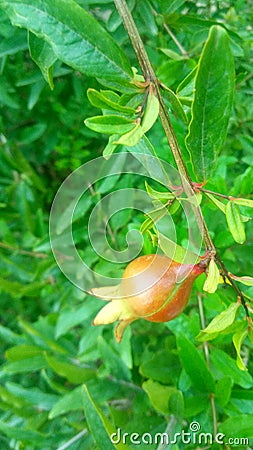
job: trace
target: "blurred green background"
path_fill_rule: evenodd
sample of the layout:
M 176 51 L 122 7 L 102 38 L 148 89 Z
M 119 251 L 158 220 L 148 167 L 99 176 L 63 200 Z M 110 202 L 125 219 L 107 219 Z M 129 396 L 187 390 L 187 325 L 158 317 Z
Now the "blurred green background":
M 83 119 L 101 113 L 89 104 L 86 93 L 89 87 L 102 88 L 97 81 L 73 70 L 59 61 L 54 64 L 54 90 L 50 88 L 29 55 L 26 30 L 13 27 L 4 11 L 0 10 L 0 304 L 1 315 L 0 336 L 0 447 L 4 449 L 101 449 L 96 441 L 89 419 L 94 404 L 82 401 L 82 384 L 86 384 L 94 402 L 113 424 L 127 432 L 149 433 L 164 432 L 172 415 L 177 418 L 172 432 L 188 429 L 190 422 L 197 419 L 203 432 L 212 432 L 212 416 L 208 387 L 201 384 L 201 370 L 205 371 L 205 364 L 196 357 L 191 342 L 195 343 L 197 355 L 202 354 L 201 345 L 194 340 L 200 329 L 197 291 L 202 289 L 204 276 L 197 281 L 187 311 L 170 323 L 160 325 L 137 320 L 127 331 L 121 344 L 114 343 L 113 326 L 92 327 L 91 322 L 103 303 L 75 288 L 62 274 L 51 253 L 48 230 L 50 208 L 57 190 L 67 175 L 82 164 L 101 155 L 108 139 L 84 127 Z M 133 0 L 128 2 L 153 65 L 161 81 L 174 90 L 196 64 L 212 23 L 223 22 L 229 31 L 236 65 L 236 88 L 234 106 L 228 135 L 214 176 L 207 187 L 223 194 L 251 198 L 253 182 L 253 150 L 252 7 L 248 1 L 159 1 Z M 252 343 L 248 338 L 241 350 L 249 372 L 241 372 L 235 364 L 236 354 L 229 333 L 220 336 L 211 343 L 211 371 L 216 391 L 217 418 L 221 431 L 232 437 L 253 437 Z M 231 272 L 241 275 L 253 275 L 253 234 L 251 222 L 246 223 L 247 242 L 241 246 L 235 243 L 227 228 L 224 215 L 204 200 L 203 211 L 212 236 L 222 259 Z M 134 67 L 138 64 L 112 1 L 78 0 L 79 4 L 92 14 L 123 48 Z M 74 223 L 79 248 L 90 265 L 101 273 L 111 275 L 118 269 L 92 252 L 86 253 L 87 224 Z M 232 289 L 220 287 L 217 293 L 203 296 L 206 323 L 236 299 Z M 132 228 L 139 228 L 143 220 L 142 214 L 130 211 L 110 224 L 119 249 L 124 249 L 126 233 Z M 158 122 L 148 134 L 160 157 L 174 164 L 161 128 Z M 184 147 L 186 125 L 172 117 L 177 136 L 188 164 L 188 155 Z M 175 42 L 163 26 L 163 19 L 189 55 L 183 59 Z M 119 186 L 143 186 L 143 182 L 130 177 L 119 179 Z M 175 218 L 183 242 L 187 230 L 179 213 Z M 145 236 L 143 254 L 155 251 L 149 238 Z M 192 352 L 192 371 L 187 371 L 188 353 Z M 99 433 L 103 428 L 95 412 L 94 421 Z M 98 184 L 96 195 L 101 198 L 112 190 L 100 192 Z M 184 443 L 168 446 L 173 450 L 184 448 Z M 182 334 L 186 337 L 180 353 L 180 340 Z M 248 295 L 253 296 L 253 288 L 244 288 Z M 86 221 L 94 203 L 87 208 Z M 196 448 L 196 444 L 188 444 L 188 448 Z M 148 448 L 158 448 L 153 442 Z M 214 443 L 212 448 L 224 448 Z M 175 53 L 168 56 L 166 49 Z M 67 444 L 76 435 L 76 440 Z M 136 447 L 128 442 L 130 448 Z

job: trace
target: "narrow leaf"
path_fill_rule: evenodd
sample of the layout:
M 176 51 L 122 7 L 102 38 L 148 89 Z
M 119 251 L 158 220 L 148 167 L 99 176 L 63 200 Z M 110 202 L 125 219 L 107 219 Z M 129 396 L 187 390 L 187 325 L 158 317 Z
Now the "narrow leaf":
M 38 38 L 37 36 L 32 33 L 28 33 L 29 50 L 32 60 L 37 64 L 41 71 L 44 78 L 49 85 L 52 90 L 54 86 L 53 81 L 53 65 L 57 59 L 55 54 L 52 49 L 52 48 L 47 42 L 43 40 Z
M 253 286 L 253 278 L 248 276 L 244 276 L 240 277 L 236 276 L 231 273 L 229 273 L 229 276 L 233 279 L 247 286 Z
M 169 410 L 178 420 L 182 420 L 184 413 L 184 400 L 183 393 L 179 390 L 177 390 L 170 396 L 169 401 Z
M 246 371 L 248 370 L 243 361 L 240 353 L 241 351 L 241 347 L 244 340 L 248 334 L 248 330 L 244 328 L 235 333 L 233 337 L 233 341 L 237 354 L 237 358 L 236 362 L 239 369 Z
M 73 0 L 32 0 L 0 0 L 0 8 L 3 8 L 10 18 L 13 24 L 27 29 L 46 41 L 52 48 L 56 56 L 63 62 L 88 76 L 100 77 L 102 73 L 103 79 L 118 79 L 129 80 L 133 77 L 131 67 L 124 53 L 111 36 L 100 26 L 98 22 Z
M 225 29 L 219 26 L 212 26 L 207 40 L 201 55 L 197 72 L 195 83 L 195 92 L 192 107 L 192 116 L 186 141 L 186 145 L 191 156 L 192 162 L 197 178 L 203 181 L 209 179 L 212 174 L 216 164 L 217 158 L 226 137 L 229 119 L 231 114 L 233 100 L 234 86 L 234 62 L 232 52 L 230 47 L 229 38 Z
M 24 443 L 29 443 L 28 445 L 32 442 L 33 442 L 35 446 L 37 443 L 40 447 L 45 443 L 44 438 L 45 440 L 45 435 L 42 434 L 35 431 L 29 430 L 22 428 L 19 426 L 9 425 L 3 421 L 1 419 L 0 422 L 0 430 L 2 435 L 6 436 L 11 439 L 15 439 L 16 442 L 21 443 L 24 448 Z
M 120 116 L 114 115 L 108 115 L 104 116 L 96 116 L 86 119 L 84 122 L 87 127 L 94 131 L 105 134 L 113 134 L 115 133 L 122 134 L 126 133 L 135 128 L 135 125 L 132 120 Z
M 240 414 L 234 415 L 225 420 L 220 426 L 220 432 L 229 437 L 233 439 L 245 438 L 249 439 L 253 437 L 253 414 Z M 248 444 L 247 447 L 250 448 Z M 246 446 L 241 447 L 242 448 Z
M 253 208 L 253 200 L 240 198 L 231 198 L 231 200 L 235 203 L 239 205 L 248 207 Z
M 236 314 L 241 305 L 239 302 L 235 302 L 237 303 L 232 303 L 227 309 L 215 317 L 209 324 L 206 328 L 202 330 L 202 334 L 203 333 L 207 334 L 218 333 L 224 330 L 230 326 L 234 321 L 236 316 Z
M 226 352 L 219 349 L 213 346 L 210 355 L 211 364 L 214 369 L 215 373 L 220 373 L 226 376 L 230 376 L 235 384 L 240 386 L 245 389 L 251 388 L 253 384 L 253 379 L 249 372 L 244 372 L 239 369 L 236 363 L 233 358 L 229 356 Z
M 52 419 L 60 415 L 68 413 L 70 411 L 81 410 L 82 408 L 81 386 L 78 386 L 78 387 L 72 390 L 71 392 L 61 396 L 59 400 L 54 405 L 49 414 L 49 418 Z
M 162 86 L 170 101 L 172 109 L 176 116 L 179 118 L 186 124 L 188 123 L 188 119 L 181 102 L 176 94 L 170 89 L 165 85 L 163 84 Z
M 220 201 L 213 195 L 209 193 L 205 192 L 204 193 L 215 205 L 219 209 L 225 214 L 226 214 L 226 205 L 224 204 Z M 251 218 L 247 216 L 241 214 L 241 218 L 243 222 L 247 222 L 252 219 Z M 239 203 L 237 202 L 235 202 L 233 198 L 233 202 L 235 203 Z
M 161 192 L 154 189 L 145 181 L 145 187 L 148 194 L 151 198 L 154 198 L 160 201 L 163 200 L 175 199 L 175 195 L 172 193 L 168 191 L 166 192 Z
M 177 244 L 161 233 L 159 233 L 158 242 L 159 242 L 159 246 L 162 250 L 168 257 L 172 258 L 177 262 L 187 264 L 194 264 L 199 260 L 199 256 L 198 255 L 183 247 Z
M 53 369 L 55 373 L 65 378 L 69 381 L 74 384 L 78 384 L 86 381 L 90 379 L 95 377 L 96 373 L 95 369 L 90 368 L 80 367 L 76 365 L 65 362 L 60 361 L 52 356 L 46 355 L 46 359 L 49 366 Z
M 108 98 L 102 93 L 90 88 L 89 90 L 88 88 L 87 95 L 89 100 L 92 105 L 98 108 L 103 109 L 113 110 L 121 112 L 125 114 L 129 114 L 133 115 L 136 114 L 136 110 L 133 108 L 121 105 L 121 104 L 115 102 Z M 120 101 L 120 96 L 119 99 Z
M 177 344 L 179 357 L 181 361 L 183 367 L 190 378 L 193 386 L 199 391 L 206 393 L 212 393 L 215 391 L 215 387 L 213 377 L 211 373 L 207 367 L 205 362 L 203 358 L 192 342 L 181 333 L 177 338 Z
M 109 159 L 112 154 L 113 154 L 117 147 L 117 144 L 114 143 L 120 138 L 120 135 L 116 134 L 114 134 L 110 136 L 107 144 L 103 151 L 103 157 L 107 160 Z
M 215 396 L 219 404 L 223 407 L 227 404 L 229 400 L 231 395 L 231 391 L 233 384 L 233 382 L 230 376 L 224 376 L 217 381 L 216 385 L 216 389 Z
M 144 134 L 144 132 L 141 125 L 140 124 L 136 124 L 132 130 L 127 133 L 122 135 L 118 141 L 114 142 L 114 144 L 118 144 L 123 145 L 130 147 L 132 147 L 136 145 L 140 141 Z
M 244 226 L 242 220 L 238 206 L 233 202 L 232 203 L 231 201 L 227 203 L 226 208 L 226 217 L 228 226 L 231 233 L 236 243 L 242 244 L 245 242 L 246 238 Z
M 150 91 L 148 96 L 147 103 L 143 119 L 141 124 L 143 132 L 143 134 L 145 133 L 152 127 L 156 120 L 158 116 L 159 112 L 159 102 L 158 98 L 154 95 L 153 91 Z
M 219 209 L 225 214 L 226 214 L 226 205 L 221 202 L 217 199 L 211 194 L 205 192 L 205 194 L 215 205 Z
M 217 289 L 220 279 L 220 275 L 219 270 L 213 258 L 211 260 L 208 267 L 208 275 L 203 287 L 203 290 L 210 293 L 214 293 Z
M 151 379 L 147 380 L 149 381 L 145 381 L 142 385 L 142 387 L 144 390 L 148 395 L 151 403 L 156 410 L 163 414 L 167 415 L 169 412 L 169 400 L 172 394 L 176 392 L 177 392 L 175 387 L 161 385 L 161 384 Z
M 129 450 L 128 445 L 121 443 L 117 438 L 117 433 L 114 427 L 107 418 L 97 406 L 91 397 L 85 384 L 82 389 L 82 394 L 83 404 L 86 420 L 91 433 L 96 444 L 98 449 L 103 450 L 111 450 L 115 449 L 122 450 Z

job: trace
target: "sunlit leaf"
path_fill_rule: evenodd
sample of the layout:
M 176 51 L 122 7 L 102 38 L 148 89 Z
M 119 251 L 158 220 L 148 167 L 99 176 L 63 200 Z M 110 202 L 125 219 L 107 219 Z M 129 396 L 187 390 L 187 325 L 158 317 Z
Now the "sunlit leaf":
M 132 77 L 131 67 L 124 53 L 109 34 L 100 26 L 98 22 L 73 0 L 42 0 L 30 0 L 28 3 L 21 0 L 14 1 L 10 0 L 1 0 L 0 5 L 9 16 L 13 24 L 26 28 L 37 36 L 46 40 L 48 44 L 52 47 L 53 51 L 58 58 L 75 69 L 90 76 L 98 77 L 102 75 L 104 79 L 117 79 L 130 80 Z
M 246 238 L 244 226 L 242 220 L 238 206 L 232 201 L 231 201 L 227 203 L 226 208 L 226 217 L 229 229 L 234 239 L 237 243 L 242 244 L 245 242 Z
M 205 291 L 209 293 L 214 293 L 217 289 L 220 279 L 220 273 L 218 268 L 214 260 L 214 258 L 212 258 L 209 264 L 208 269 L 208 273 L 207 278 L 204 284 L 203 289 Z
M 231 114 L 234 91 L 234 62 L 228 35 L 224 28 L 216 25 L 211 27 L 208 38 L 203 49 L 199 63 L 195 81 L 195 92 L 192 107 L 192 116 L 186 141 L 186 144 L 190 154 L 195 173 L 198 179 L 203 181 L 209 179 L 215 169 L 217 158 L 226 137 L 229 118 Z

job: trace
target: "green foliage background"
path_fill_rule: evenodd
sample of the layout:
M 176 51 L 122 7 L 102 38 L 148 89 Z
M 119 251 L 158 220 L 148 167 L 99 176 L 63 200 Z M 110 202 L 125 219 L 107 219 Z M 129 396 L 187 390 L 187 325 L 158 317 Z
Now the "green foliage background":
M 196 293 L 202 289 L 205 275 L 196 282 L 189 305 L 183 314 L 171 322 L 159 325 L 137 320 L 127 331 L 121 344 L 115 344 L 112 326 L 91 327 L 91 322 L 103 303 L 78 290 L 61 273 L 51 253 L 48 232 L 48 221 L 51 204 L 59 186 L 68 174 L 83 163 L 101 155 L 108 138 L 90 130 L 82 124 L 85 118 L 101 113 L 87 101 L 87 88 L 101 89 L 97 80 L 72 69 L 58 60 L 54 63 L 54 91 L 50 88 L 29 54 L 26 30 L 12 26 L 5 11 L 0 9 L 0 69 L 1 73 L 0 94 L 0 209 L 0 284 L 1 298 L 0 353 L 1 357 L 0 386 L 0 447 L 4 449 L 78 449 L 113 448 L 107 436 L 118 426 L 125 432 L 151 433 L 189 431 L 189 423 L 199 421 L 203 432 L 212 432 L 213 428 L 209 394 L 213 393 L 217 410 L 218 430 L 228 437 L 253 438 L 253 415 L 252 342 L 247 338 L 241 352 L 249 371 L 241 371 L 236 364 L 236 353 L 232 343 L 232 329 L 213 340 L 210 349 L 210 371 L 204 361 L 202 344 L 194 340 L 201 329 Z M 133 0 L 128 3 L 159 79 L 174 91 L 196 64 L 211 25 L 221 21 L 229 30 L 236 67 L 236 84 L 235 99 L 227 137 L 214 175 L 206 187 L 226 195 L 249 198 L 252 193 L 253 177 L 253 122 L 252 37 L 251 6 L 246 0 L 214 2 Z M 204 199 L 203 209 L 210 231 L 222 259 L 232 273 L 239 275 L 252 274 L 253 232 L 251 222 L 246 223 L 247 242 L 243 245 L 236 244 L 227 228 L 224 215 Z M 138 65 L 113 2 L 77 0 L 79 4 L 104 27 L 122 48 L 134 67 Z M 214 294 L 206 294 L 203 298 L 206 324 L 236 299 L 231 287 L 221 288 Z M 85 250 L 87 239 L 87 226 L 76 222 L 75 227 L 76 238 L 86 260 L 101 273 L 111 275 L 119 269 Z M 119 248 L 124 248 L 126 233 L 132 228 L 139 228 L 143 220 L 142 215 L 129 212 L 111 224 Z M 158 122 L 148 134 L 159 156 L 173 164 L 161 127 Z M 189 157 L 184 145 L 186 126 L 181 120 L 170 116 L 190 171 Z M 163 19 L 191 57 L 183 59 L 177 46 L 163 27 Z M 178 215 L 177 220 L 182 242 L 186 236 L 186 228 Z M 121 186 L 132 186 L 136 182 L 132 176 L 118 181 Z M 152 242 L 145 236 L 143 253 L 153 252 Z M 173 450 L 185 448 L 184 442 L 167 446 Z M 100 191 L 98 185 L 96 195 L 100 197 L 111 191 Z M 166 428 L 174 416 L 173 429 Z M 247 295 L 252 296 L 253 288 L 246 288 Z M 92 207 L 92 202 L 87 208 L 87 216 Z M 152 442 L 148 448 L 159 447 Z M 76 435 L 76 440 L 64 447 Z M 211 448 L 223 448 L 216 443 Z M 127 440 L 129 448 L 136 447 Z M 138 448 L 147 448 L 143 442 Z M 188 448 L 197 448 L 192 442 Z M 236 444 L 237 449 L 247 447 Z

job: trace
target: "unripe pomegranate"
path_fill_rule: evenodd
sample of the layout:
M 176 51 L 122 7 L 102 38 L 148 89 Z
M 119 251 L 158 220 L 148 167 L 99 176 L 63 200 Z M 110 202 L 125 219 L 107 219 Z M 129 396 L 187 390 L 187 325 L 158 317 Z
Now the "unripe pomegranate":
M 110 301 L 97 315 L 94 320 L 94 325 L 107 324 L 118 320 L 119 323 L 115 331 L 116 340 L 120 343 L 124 330 L 128 324 L 139 318 L 154 322 L 166 322 L 173 319 L 181 313 L 186 306 L 190 297 L 192 286 L 195 279 L 205 270 L 206 265 L 203 260 L 198 264 L 181 264 L 176 262 L 165 256 L 152 254 L 139 257 L 129 263 L 124 272 L 121 283 L 117 286 L 93 289 L 90 292 L 94 295 Z

